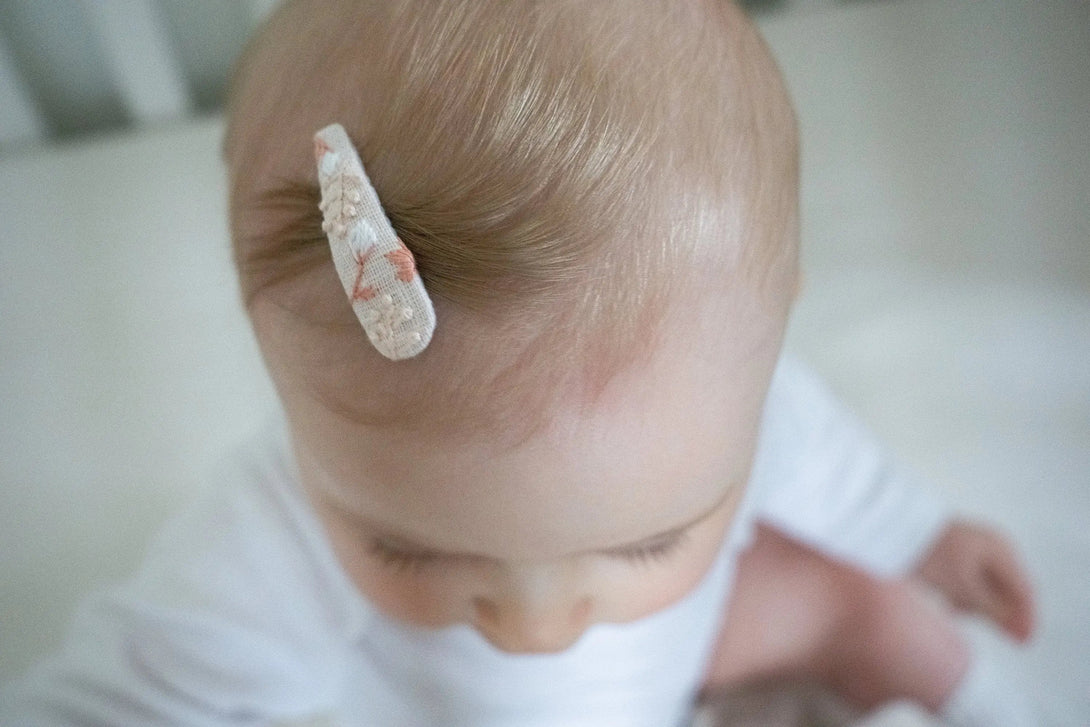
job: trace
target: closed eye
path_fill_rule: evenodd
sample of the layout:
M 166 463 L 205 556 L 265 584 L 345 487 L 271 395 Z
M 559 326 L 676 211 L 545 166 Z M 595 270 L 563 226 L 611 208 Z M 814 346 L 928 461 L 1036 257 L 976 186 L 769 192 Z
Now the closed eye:
M 428 551 L 407 551 L 396 547 L 379 538 L 375 538 L 369 543 L 368 552 L 385 566 L 398 573 L 409 572 L 418 572 L 427 566 L 433 565 L 447 557 L 439 553 Z
M 686 531 L 678 531 L 652 541 L 603 551 L 605 555 L 643 565 L 647 565 L 667 560 L 679 550 L 686 539 Z
M 441 564 L 446 565 L 485 560 L 476 556 L 444 553 L 436 551 L 403 549 L 381 538 L 374 538 L 369 542 L 368 552 L 382 564 L 397 573 L 418 573 L 427 568 Z M 687 530 L 680 530 L 657 538 L 649 542 L 636 544 L 598 551 L 600 555 L 641 565 L 649 565 L 667 560 L 679 550 L 686 540 Z

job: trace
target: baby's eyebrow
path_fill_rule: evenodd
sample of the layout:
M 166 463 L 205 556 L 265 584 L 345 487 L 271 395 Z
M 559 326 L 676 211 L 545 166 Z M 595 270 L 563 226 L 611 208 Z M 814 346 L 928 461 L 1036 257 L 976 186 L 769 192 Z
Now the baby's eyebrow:
M 571 555 L 584 555 L 630 551 L 679 537 L 688 531 L 711 517 L 736 491 L 736 485 L 731 485 L 719 499 L 707 510 L 686 522 L 655 534 L 627 543 L 587 549 Z M 496 557 L 461 551 L 450 551 L 417 542 L 411 538 L 376 524 L 370 524 L 369 527 L 379 539 L 398 549 L 410 554 L 416 554 L 434 557 L 483 561 L 499 561 Z

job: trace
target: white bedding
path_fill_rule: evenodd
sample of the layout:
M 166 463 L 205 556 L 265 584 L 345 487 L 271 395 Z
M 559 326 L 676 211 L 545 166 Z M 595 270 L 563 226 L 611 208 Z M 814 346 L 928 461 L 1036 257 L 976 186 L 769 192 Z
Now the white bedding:
M 1090 725 L 1090 322 L 1090 4 L 1067 2 L 935 2 L 848 4 L 824 12 L 767 19 L 763 24 L 799 104 L 804 143 L 803 221 L 807 282 L 789 337 L 793 348 L 811 361 L 909 463 L 928 476 L 966 511 L 1000 524 L 1019 541 L 1041 589 L 1041 630 L 1024 653 L 979 637 L 1040 688 L 1057 725 Z M 223 122 L 214 119 L 0 159 L 0 671 L 0 682 L 11 677 L 56 642 L 79 595 L 121 577 L 134 565 L 149 534 L 196 489 L 203 468 L 220 444 L 244 432 L 274 400 L 236 299 L 226 236 L 224 186 L 216 153 Z M 908 712 L 884 714 L 882 724 L 918 724 Z

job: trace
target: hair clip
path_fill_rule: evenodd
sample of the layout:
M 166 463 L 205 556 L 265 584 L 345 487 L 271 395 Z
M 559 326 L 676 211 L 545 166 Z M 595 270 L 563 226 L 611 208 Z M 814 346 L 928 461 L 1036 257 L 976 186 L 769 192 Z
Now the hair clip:
M 392 360 L 401 360 L 420 354 L 430 342 L 436 323 L 434 308 L 416 268 L 413 255 L 395 233 L 365 172 L 360 157 L 343 126 L 333 123 L 314 134 L 315 155 L 322 198 L 319 207 L 324 215 L 322 228 L 329 240 L 335 266 L 349 300 L 370 341 L 381 354 Z

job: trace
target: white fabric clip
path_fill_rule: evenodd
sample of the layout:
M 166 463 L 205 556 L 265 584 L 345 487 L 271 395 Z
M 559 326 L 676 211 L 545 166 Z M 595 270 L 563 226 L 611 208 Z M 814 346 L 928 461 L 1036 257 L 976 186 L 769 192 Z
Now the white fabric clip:
M 353 308 L 369 339 L 379 352 L 391 360 L 402 360 L 420 354 L 430 342 L 436 323 L 434 308 L 416 268 L 412 253 L 396 235 L 366 174 L 359 156 L 343 126 L 333 123 L 314 134 L 315 152 L 322 200 L 319 206 L 323 214 L 323 228 L 329 240 L 336 269 Z

